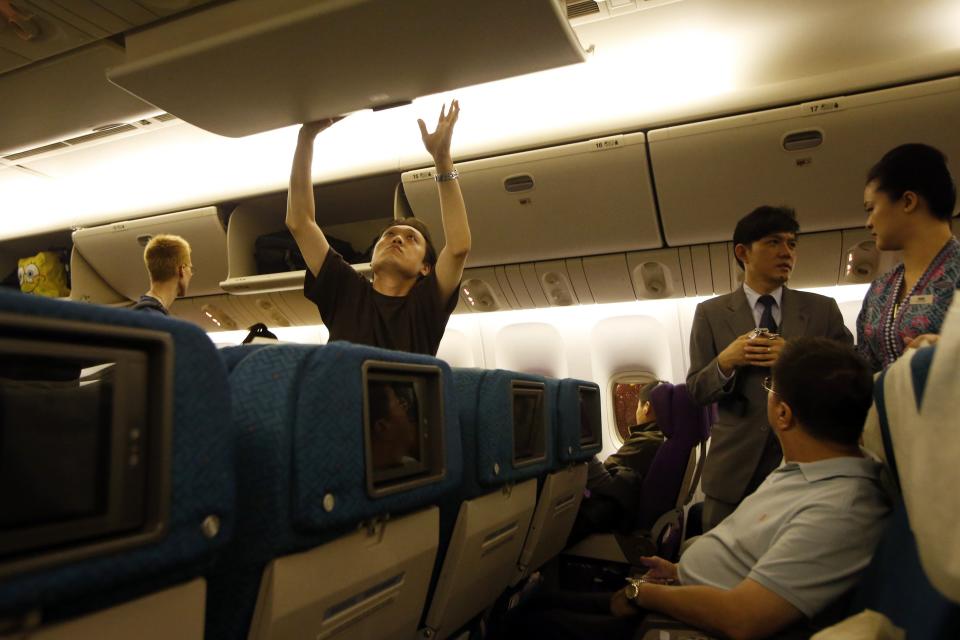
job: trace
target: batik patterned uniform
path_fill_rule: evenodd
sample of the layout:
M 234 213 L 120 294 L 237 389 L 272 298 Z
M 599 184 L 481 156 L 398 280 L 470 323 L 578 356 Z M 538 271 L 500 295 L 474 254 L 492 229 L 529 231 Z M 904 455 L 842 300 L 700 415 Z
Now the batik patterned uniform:
M 865 298 L 857 322 L 857 349 L 867 360 L 874 372 L 883 370 L 895 361 L 904 351 L 906 341 L 924 333 L 938 334 L 955 292 L 960 283 L 960 243 L 955 238 L 951 238 L 932 261 L 912 289 L 905 296 L 900 296 L 904 283 L 904 267 L 902 263 L 873 282 Z

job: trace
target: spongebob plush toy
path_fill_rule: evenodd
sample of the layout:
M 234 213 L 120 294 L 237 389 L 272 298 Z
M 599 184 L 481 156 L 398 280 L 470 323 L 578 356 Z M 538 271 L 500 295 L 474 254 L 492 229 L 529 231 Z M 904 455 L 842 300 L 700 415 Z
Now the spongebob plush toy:
M 70 290 L 67 284 L 67 275 L 66 270 L 59 257 L 58 253 L 50 251 L 43 251 L 32 257 L 20 259 L 18 263 L 18 275 L 21 291 L 25 293 L 50 297 L 64 297 L 69 295 Z

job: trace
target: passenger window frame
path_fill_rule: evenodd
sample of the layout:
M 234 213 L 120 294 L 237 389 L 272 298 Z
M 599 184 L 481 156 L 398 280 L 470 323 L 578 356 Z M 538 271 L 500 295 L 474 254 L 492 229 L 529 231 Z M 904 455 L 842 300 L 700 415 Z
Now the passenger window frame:
M 614 436 L 618 442 L 618 447 L 625 443 L 627 434 L 626 428 L 636 423 L 632 415 L 626 424 L 620 425 L 618 421 L 617 392 L 619 385 L 628 385 L 635 386 L 637 393 L 642 385 L 661 379 L 654 373 L 649 371 L 635 370 L 621 371 L 612 376 L 608 385 L 607 401 L 609 407 Z M 636 410 L 635 403 L 632 410 Z

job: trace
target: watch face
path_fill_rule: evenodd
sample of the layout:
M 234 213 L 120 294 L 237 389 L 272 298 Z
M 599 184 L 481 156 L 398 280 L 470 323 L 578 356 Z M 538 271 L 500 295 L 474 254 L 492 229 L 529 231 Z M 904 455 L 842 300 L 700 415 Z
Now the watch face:
M 632 600 L 636 599 L 639 592 L 639 583 L 635 582 L 630 582 L 632 583 L 628 584 L 625 590 L 625 594 L 628 599 Z

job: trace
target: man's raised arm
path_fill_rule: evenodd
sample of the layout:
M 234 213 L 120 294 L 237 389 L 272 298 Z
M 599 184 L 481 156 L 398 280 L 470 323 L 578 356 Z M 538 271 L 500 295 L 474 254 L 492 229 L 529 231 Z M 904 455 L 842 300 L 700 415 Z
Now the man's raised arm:
M 285 223 L 293 236 L 308 268 L 313 275 L 317 276 L 329 250 L 329 245 L 316 220 L 312 175 L 313 146 L 316 136 L 338 120 L 331 118 L 304 124 L 300 130 L 292 165 Z
M 442 107 L 436 130 L 429 134 L 422 119 L 418 121 L 424 145 L 434 159 L 438 179 L 437 183 L 440 201 L 442 222 L 445 236 L 445 245 L 438 255 L 436 266 L 437 279 L 442 300 L 447 300 L 459 286 L 465 263 L 471 247 L 471 237 L 466 210 L 459 183 L 455 178 L 454 169 L 450 148 L 453 130 L 459 115 L 459 101 L 455 100 L 451 103 L 449 111 Z

